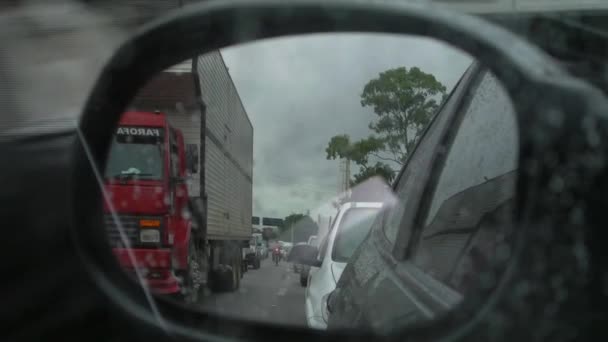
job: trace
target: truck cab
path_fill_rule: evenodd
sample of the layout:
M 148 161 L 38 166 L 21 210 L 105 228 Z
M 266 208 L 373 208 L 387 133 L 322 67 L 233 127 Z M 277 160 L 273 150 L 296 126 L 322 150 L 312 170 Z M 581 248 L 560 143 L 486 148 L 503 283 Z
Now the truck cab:
M 104 175 L 106 198 L 104 205 L 106 229 L 115 255 L 123 268 L 135 274 L 156 292 L 165 294 L 176 293 L 181 290 L 181 282 L 179 276 L 186 274 L 188 267 L 188 256 L 192 225 L 188 209 L 187 168 L 183 137 L 181 131 L 171 126 L 163 112 L 126 112 L 122 116 L 114 136 Z

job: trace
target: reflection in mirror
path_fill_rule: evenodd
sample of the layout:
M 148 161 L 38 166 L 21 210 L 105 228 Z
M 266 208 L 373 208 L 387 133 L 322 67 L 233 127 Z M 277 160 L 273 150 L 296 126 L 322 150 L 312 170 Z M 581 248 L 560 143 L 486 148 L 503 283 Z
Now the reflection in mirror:
M 196 56 L 159 73 L 143 87 L 125 110 L 116 129 L 105 170 L 106 230 L 118 263 L 140 284 L 158 296 L 170 296 L 195 308 L 242 319 L 308 326 L 319 330 L 335 327 L 382 330 L 399 328 L 431 318 L 458 305 L 479 286 L 493 287 L 501 273 L 498 265 L 510 257 L 510 227 L 518 146 L 514 110 L 501 84 L 469 56 L 440 42 L 420 37 L 354 33 L 299 36 L 265 40 Z M 328 312 L 327 301 L 331 292 L 331 308 Z

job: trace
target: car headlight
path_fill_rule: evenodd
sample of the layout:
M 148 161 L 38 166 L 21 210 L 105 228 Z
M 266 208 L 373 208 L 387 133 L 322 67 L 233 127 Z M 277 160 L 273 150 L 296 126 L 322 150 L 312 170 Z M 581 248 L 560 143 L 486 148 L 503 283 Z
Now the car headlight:
M 153 229 L 142 229 L 140 232 L 140 241 L 143 243 L 159 243 L 160 241 L 160 234 L 159 230 Z

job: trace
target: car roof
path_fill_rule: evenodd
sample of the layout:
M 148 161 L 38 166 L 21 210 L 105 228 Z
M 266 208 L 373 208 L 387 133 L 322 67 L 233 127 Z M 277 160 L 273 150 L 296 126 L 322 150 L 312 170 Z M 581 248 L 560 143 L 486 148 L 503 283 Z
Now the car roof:
M 381 208 L 383 204 L 382 202 L 347 202 L 341 205 L 340 209 L 341 211 L 346 209 L 355 208 Z

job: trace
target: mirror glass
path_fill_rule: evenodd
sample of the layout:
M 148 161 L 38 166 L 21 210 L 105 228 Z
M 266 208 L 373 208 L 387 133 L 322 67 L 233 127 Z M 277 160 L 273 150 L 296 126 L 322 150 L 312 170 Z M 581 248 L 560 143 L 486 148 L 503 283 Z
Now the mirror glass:
M 108 238 L 120 266 L 151 293 L 184 302 L 196 310 L 204 310 L 235 318 L 324 329 L 343 328 L 388 331 L 435 318 L 469 299 L 481 302 L 496 286 L 512 251 L 512 220 L 518 153 L 516 117 L 508 94 L 494 75 L 468 55 L 444 43 L 422 37 L 358 33 L 307 35 L 269 39 L 213 51 L 176 64 L 152 78 L 125 109 L 116 129 L 105 169 L 105 219 Z M 288 258 L 291 251 L 316 251 L 306 259 Z M 332 299 L 331 313 L 327 309 L 327 298 L 336 287 L 340 289 Z

